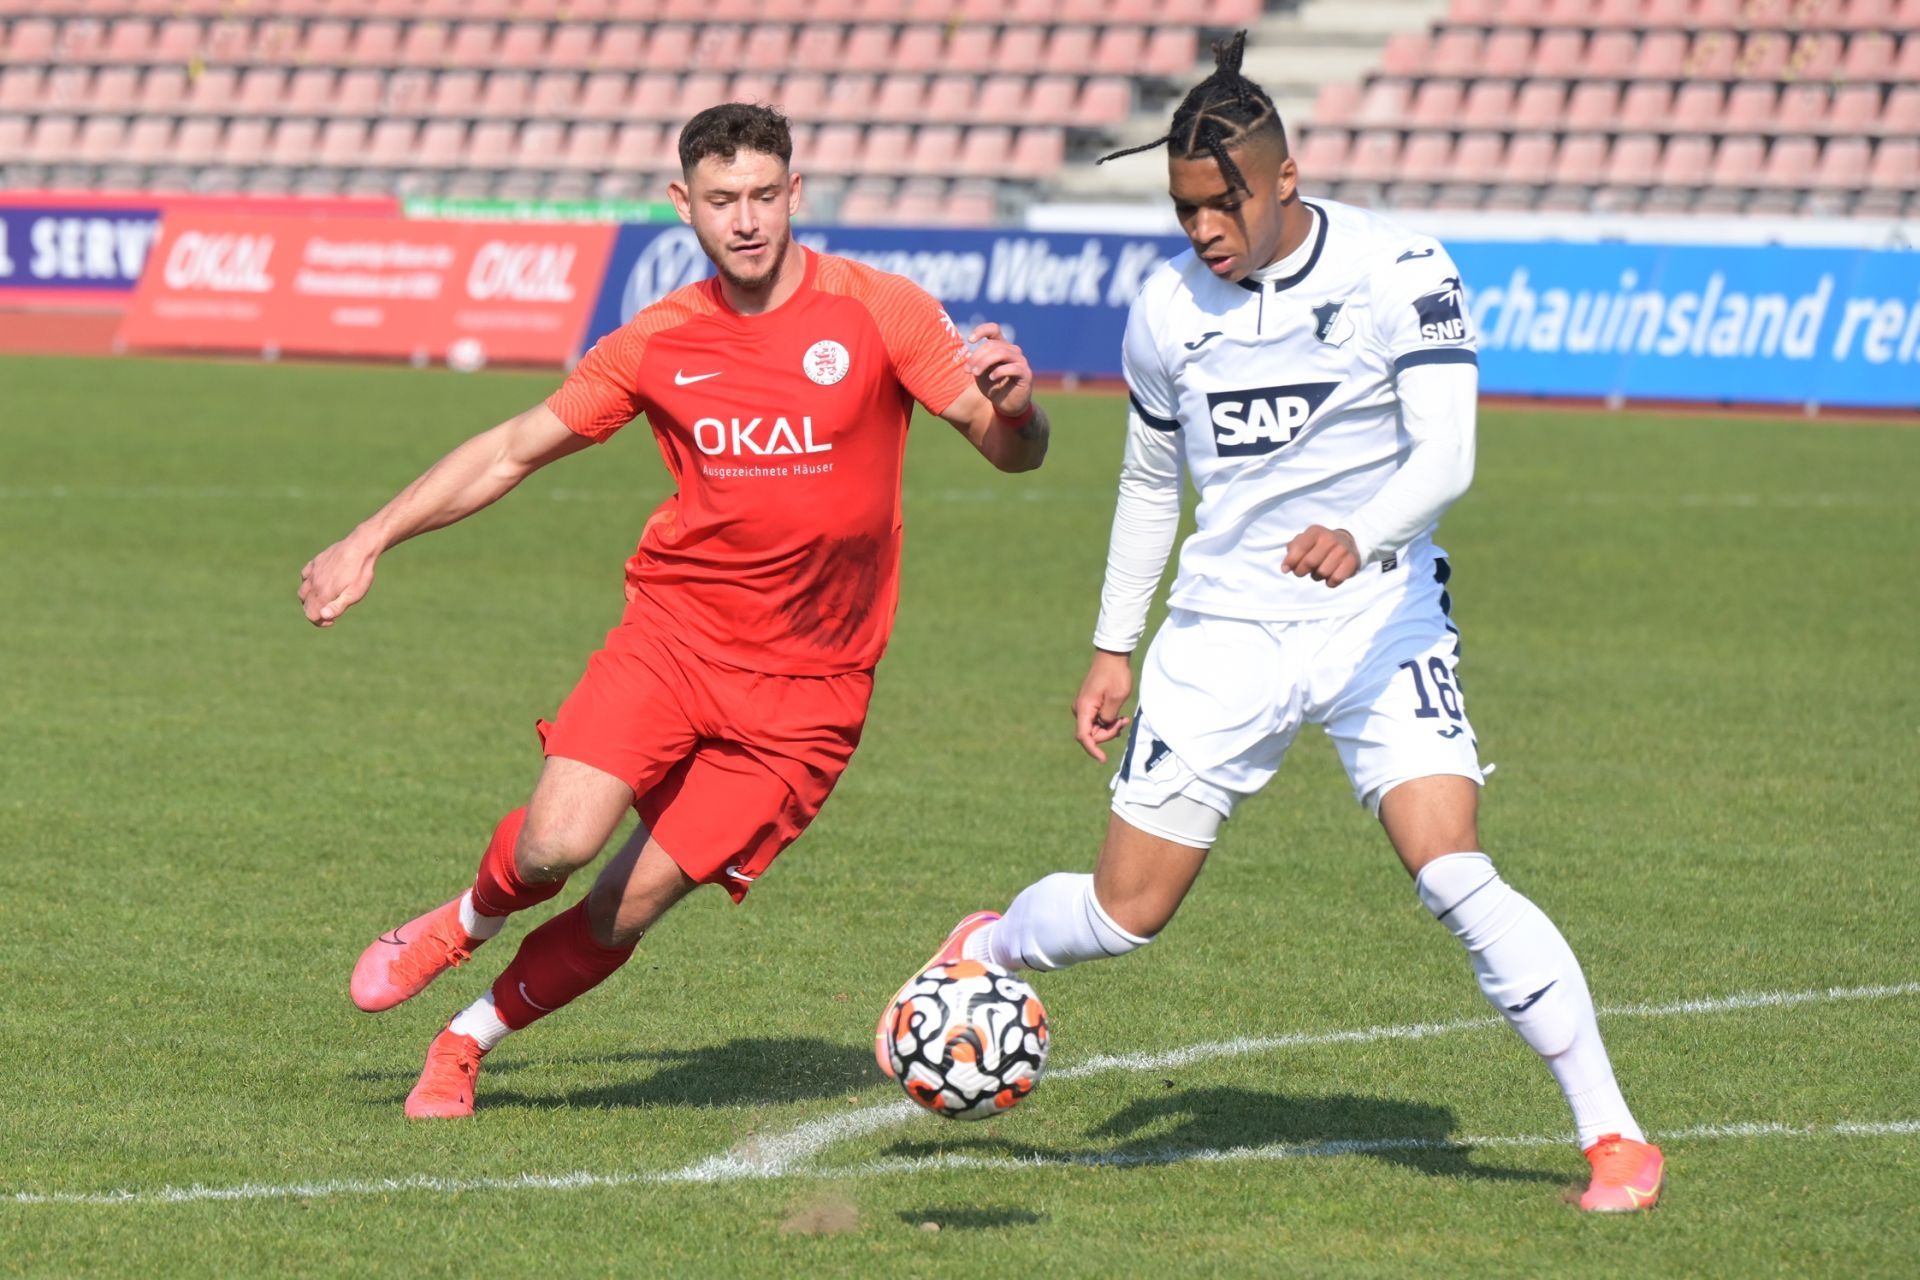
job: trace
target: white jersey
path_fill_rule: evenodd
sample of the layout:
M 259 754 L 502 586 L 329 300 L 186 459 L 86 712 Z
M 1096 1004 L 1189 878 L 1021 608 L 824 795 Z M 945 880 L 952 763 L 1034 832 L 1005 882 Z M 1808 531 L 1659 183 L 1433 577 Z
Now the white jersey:
M 1401 422 L 1397 378 L 1406 369 L 1429 364 L 1478 364 L 1457 267 L 1439 242 L 1356 206 L 1320 200 L 1306 202 L 1316 218 L 1302 267 L 1280 278 L 1234 282 L 1215 277 L 1191 250 L 1176 256 L 1150 277 L 1130 310 L 1123 363 L 1134 412 L 1149 428 L 1177 436 L 1182 463 L 1198 494 L 1197 528 L 1182 547 L 1170 605 L 1209 615 L 1265 622 L 1356 614 L 1417 575 L 1433 577 L 1432 520 L 1396 546 L 1378 548 L 1358 574 L 1338 588 L 1280 572 L 1288 543 L 1311 524 L 1343 528 L 1405 461 L 1411 442 Z

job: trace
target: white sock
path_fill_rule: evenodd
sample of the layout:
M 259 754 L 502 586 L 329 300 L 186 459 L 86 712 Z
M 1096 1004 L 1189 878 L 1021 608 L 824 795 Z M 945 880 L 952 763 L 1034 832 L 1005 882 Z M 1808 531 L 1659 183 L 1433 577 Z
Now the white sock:
M 493 997 L 489 991 L 467 1008 L 455 1016 L 449 1025 L 450 1031 L 471 1037 L 485 1050 L 491 1050 L 512 1031 L 498 1016 Z
M 472 890 L 462 893 L 459 903 L 459 917 L 462 929 L 474 940 L 486 940 L 496 935 L 505 924 L 507 917 L 486 915 L 478 912 L 473 905 Z
M 1463 852 L 1438 858 L 1422 869 L 1415 883 L 1422 903 L 1465 944 L 1484 995 L 1544 1060 L 1569 1101 L 1582 1150 L 1607 1134 L 1645 1140 L 1616 1083 L 1599 1030 L 1591 998 L 1576 957 L 1551 920 L 1532 902 L 1506 884 L 1483 852 Z
M 1135 936 L 1117 925 L 1096 900 L 1091 874 L 1057 873 L 1044 878 L 1018 895 L 1001 920 L 970 935 L 962 953 L 969 958 L 988 960 L 1009 969 L 1056 970 L 1085 960 L 1117 956 L 1148 944 L 1152 939 Z

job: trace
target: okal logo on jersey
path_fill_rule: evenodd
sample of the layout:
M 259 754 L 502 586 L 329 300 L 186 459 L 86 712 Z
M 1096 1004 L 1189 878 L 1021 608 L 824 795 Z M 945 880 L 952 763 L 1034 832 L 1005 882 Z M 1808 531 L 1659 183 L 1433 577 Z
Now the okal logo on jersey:
M 1463 292 L 1461 280 L 1456 275 L 1444 278 L 1438 288 L 1414 299 L 1413 304 L 1420 326 L 1420 337 L 1426 341 L 1450 341 L 1466 338 L 1466 322 L 1462 314 Z
M 1209 414 L 1219 455 L 1223 457 L 1258 455 L 1272 452 L 1291 442 L 1340 383 L 1320 382 L 1208 393 Z
M 823 453 L 832 450 L 832 442 L 816 442 L 811 416 L 802 416 L 797 425 L 784 416 L 769 419 L 764 417 L 700 418 L 693 425 L 693 442 L 701 452 L 710 456 L 758 457 Z

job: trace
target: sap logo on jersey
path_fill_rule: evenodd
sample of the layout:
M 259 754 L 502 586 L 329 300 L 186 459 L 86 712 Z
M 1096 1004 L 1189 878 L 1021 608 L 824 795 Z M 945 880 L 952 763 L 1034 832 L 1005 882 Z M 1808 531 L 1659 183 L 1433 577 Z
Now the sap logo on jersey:
M 1209 414 L 1219 455 L 1223 457 L 1256 455 L 1272 452 L 1291 442 L 1338 385 L 1338 381 L 1312 383 L 1208 393 Z
M 815 443 L 811 416 L 803 416 L 797 429 L 785 416 L 769 419 L 760 417 L 723 419 L 712 417 L 699 418 L 693 425 L 694 442 L 701 452 L 710 456 L 764 456 L 810 454 L 832 451 L 832 443 Z
M 1438 288 L 1414 299 L 1413 304 L 1420 326 L 1420 337 L 1426 341 L 1452 341 L 1467 337 L 1466 322 L 1462 314 L 1463 294 L 1462 282 L 1458 276 L 1449 276 L 1444 279 Z

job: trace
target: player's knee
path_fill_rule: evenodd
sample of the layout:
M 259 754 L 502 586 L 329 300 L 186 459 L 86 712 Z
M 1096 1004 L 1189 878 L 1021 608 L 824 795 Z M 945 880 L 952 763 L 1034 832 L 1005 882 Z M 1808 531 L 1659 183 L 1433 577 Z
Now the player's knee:
M 1170 922 L 1178 907 L 1178 899 L 1169 901 L 1166 894 L 1144 889 L 1131 893 L 1110 892 L 1102 897 L 1089 882 L 1086 891 L 1087 908 L 1091 917 L 1107 926 L 1109 931 L 1126 944 L 1123 950 L 1132 950 L 1149 942 Z
M 547 828 L 531 821 L 523 828 L 515 850 L 515 866 L 521 878 L 530 883 L 543 883 L 565 878 L 589 863 L 598 855 L 602 842 L 576 830 Z

